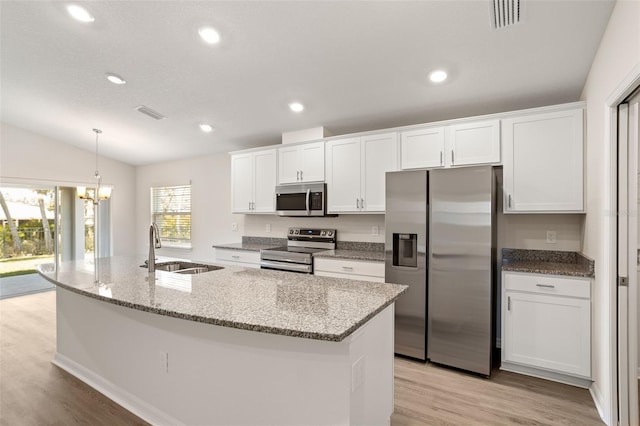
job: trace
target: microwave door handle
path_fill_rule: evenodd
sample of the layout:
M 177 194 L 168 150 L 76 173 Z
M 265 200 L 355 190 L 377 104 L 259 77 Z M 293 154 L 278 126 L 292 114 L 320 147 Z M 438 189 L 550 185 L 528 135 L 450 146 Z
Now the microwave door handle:
M 307 215 L 310 215 L 310 189 L 307 189 L 306 198 L 306 207 Z

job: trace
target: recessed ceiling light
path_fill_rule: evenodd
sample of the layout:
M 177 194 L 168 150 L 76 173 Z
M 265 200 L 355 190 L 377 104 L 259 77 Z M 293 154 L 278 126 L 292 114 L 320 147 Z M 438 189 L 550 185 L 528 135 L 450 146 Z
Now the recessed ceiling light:
M 106 73 L 106 76 L 109 81 L 115 84 L 121 85 L 126 83 L 126 80 L 125 80 L 121 77 L 115 74 L 111 73 Z
M 294 112 L 300 112 L 304 110 L 304 106 L 301 103 L 297 102 L 293 102 L 289 104 L 289 108 Z
M 86 9 L 80 6 L 76 5 L 68 5 L 67 8 L 68 13 L 75 19 L 81 22 L 89 23 L 94 21 L 95 19 Z
M 202 39 L 206 42 L 210 44 L 215 44 L 219 42 L 220 40 L 220 35 L 214 28 L 208 27 L 201 27 L 198 31 L 199 34 Z
M 443 70 L 435 70 L 431 72 L 430 71 L 429 76 L 430 80 L 434 83 L 440 83 L 446 80 L 447 78 L 447 73 Z
M 199 125 L 200 129 L 204 132 L 211 132 L 213 129 L 214 128 L 210 125 L 205 123 L 203 123 Z

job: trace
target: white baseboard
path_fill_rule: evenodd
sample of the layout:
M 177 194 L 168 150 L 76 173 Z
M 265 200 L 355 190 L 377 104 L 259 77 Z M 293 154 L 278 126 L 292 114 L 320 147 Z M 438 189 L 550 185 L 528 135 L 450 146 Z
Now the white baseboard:
M 595 382 L 593 382 L 589 389 L 590 394 L 595 405 L 598 413 L 602 421 L 608 426 L 610 426 L 605 418 L 604 410 L 602 402 L 602 397 L 599 388 Z
M 183 425 L 183 423 L 174 418 L 123 389 L 61 354 L 56 353 L 52 362 L 55 365 L 66 371 L 134 414 L 151 424 L 156 425 Z

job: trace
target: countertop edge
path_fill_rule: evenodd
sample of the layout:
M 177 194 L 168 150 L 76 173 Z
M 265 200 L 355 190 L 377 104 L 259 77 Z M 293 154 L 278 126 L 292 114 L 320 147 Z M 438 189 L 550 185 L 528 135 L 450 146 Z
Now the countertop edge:
M 543 269 L 532 267 L 520 266 L 502 265 L 501 271 L 511 272 L 534 273 L 536 274 L 549 275 L 570 276 L 575 277 L 592 278 L 595 276 L 587 272 L 573 271 L 558 269 Z
M 314 258 L 332 259 L 357 260 L 366 261 L 380 263 L 384 263 L 384 253 L 380 255 L 378 252 L 371 252 L 374 253 L 378 253 L 377 255 L 372 254 L 368 254 L 363 251 L 357 251 L 341 249 L 340 250 L 331 250 L 315 253 L 313 254 Z M 350 251 L 354 253 L 345 253 Z M 340 253 L 335 253 L 337 251 Z
M 242 323 L 180 313 L 162 309 L 153 308 L 106 297 L 58 282 L 37 269 L 38 274 L 55 285 L 71 292 L 122 307 L 169 317 L 219 326 L 230 328 L 298 338 L 305 338 L 324 341 L 340 342 L 350 335 L 376 315 L 393 303 L 409 289 L 405 287 L 399 294 L 384 303 L 362 319 L 341 333 L 340 334 L 326 333 L 307 332 L 296 330 L 253 324 Z

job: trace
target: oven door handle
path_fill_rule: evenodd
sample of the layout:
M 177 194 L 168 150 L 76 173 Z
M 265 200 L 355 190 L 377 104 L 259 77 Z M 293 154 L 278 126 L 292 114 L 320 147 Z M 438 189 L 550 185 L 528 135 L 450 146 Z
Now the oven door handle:
M 286 263 L 274 261 L 265 260 L 261 260 L 260 267 L 261 265 L 261 269 L 272 269 L 288 271 L 307 273 L 313 273 L 312 265 L 299 264 L 295 263 Z
M 306 196 L 306 207 L 307 215 L 310 215 L 310 189 L 307 189 Z

